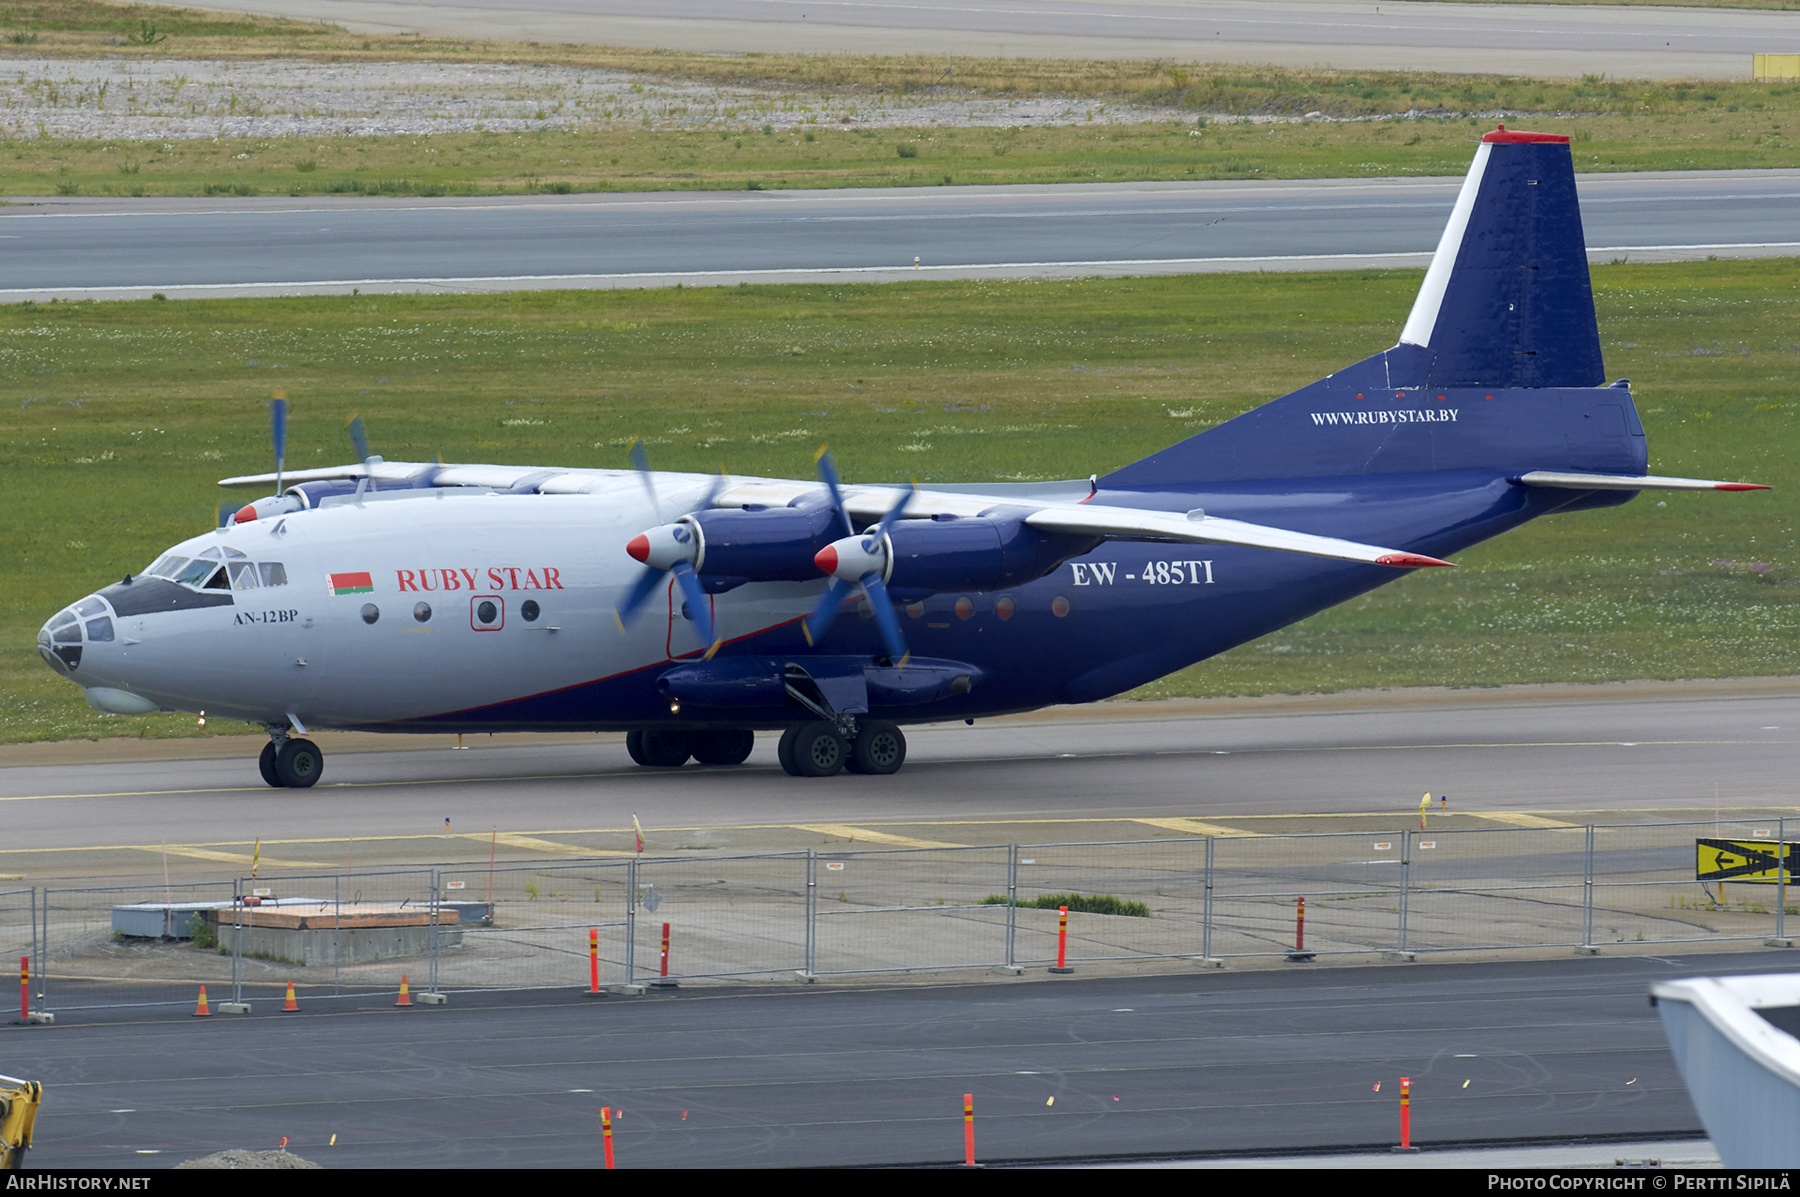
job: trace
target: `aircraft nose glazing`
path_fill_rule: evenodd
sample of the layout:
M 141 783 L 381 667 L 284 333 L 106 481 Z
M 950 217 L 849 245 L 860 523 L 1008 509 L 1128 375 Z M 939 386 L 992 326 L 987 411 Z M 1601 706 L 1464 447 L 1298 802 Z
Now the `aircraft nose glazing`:
M 96 644 L 112 642 L 116 636 L 110 608 L 103 599 L 90 595 L 50 619 L 40 630 L 37 637 L 38 651 L 49 666 L 59 674 L 68 675 L 80 668 L 85 647 Z

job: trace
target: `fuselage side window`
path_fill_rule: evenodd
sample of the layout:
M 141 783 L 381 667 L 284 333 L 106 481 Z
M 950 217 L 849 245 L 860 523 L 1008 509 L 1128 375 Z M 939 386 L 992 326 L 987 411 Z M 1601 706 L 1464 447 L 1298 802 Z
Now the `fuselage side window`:
M 228 564 L 233 589 L 242 591 L 256 588 L 258 584 L 256 564 L 245 561 L 233 561 Z
M 280 563 L 263 562 L 259 564 L 262 586 L 277 586 L 286 585 L 288 581 L 284 565 Z

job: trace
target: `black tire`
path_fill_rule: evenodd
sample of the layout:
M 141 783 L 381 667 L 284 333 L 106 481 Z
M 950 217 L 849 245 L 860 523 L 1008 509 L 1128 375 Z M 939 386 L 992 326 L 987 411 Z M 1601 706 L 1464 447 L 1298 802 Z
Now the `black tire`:
M 754 732 L 750 730 L 720 730 L 696 733 L 692 735 L 691 748 L 692 754 L 699 764 L 711 766 L 733 766 L 741 764 L 748 758 L 754 746 Z
M 792 753 L 798 775 L 808 777 L 832 777 L 842 770 L 849 753 L 848 747 L 833 725 L 822 721 L 802 725 L 795 737 Z
M 691 738 L 688 732 L 676 731 L 650 730 L 642 733 L 643 764 L 650 767 L 675 768 L 685 764 L 691 754 Z
M 802 776 L 797 766 L 793 750 L 794 743 L 803 725 L 795 724 L 787 727 L 783 732 L 778 743 L 778 761 L 784 771 L 791 776 Z
M 857 772 L 873 775 L 890 775 L 897 772 L 904 763 L 906 752 L 905 737 L 897 725 L 884 721 L 871 721 L 863 724 L 859 729 L 852 753 Z
M 263 748 L 258 761 L 260 774 L 267 785 L 278 788 L 282 785 L 275 768 L 276 750 L 272 741 Z
M 316 745 L 305 739 L 289 738 L 275 755 L 274 767 L 278 783 L 282 786 L 290 788 L 307 788 L 313 786 L 322 774 L 323 757 Z
M 640 730 L 634 730 L 627 733 L 626 744 L 628 753 L 634 763 L 640 766 L 648 766 L 649 762 L 644 755 L 643 744 L 644 732 Z

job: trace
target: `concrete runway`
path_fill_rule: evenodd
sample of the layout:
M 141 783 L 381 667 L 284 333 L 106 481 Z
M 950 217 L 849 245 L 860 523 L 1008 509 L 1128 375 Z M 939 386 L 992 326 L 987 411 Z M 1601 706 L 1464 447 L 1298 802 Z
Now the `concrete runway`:
M 391 997 L 311 1005 L 285 1016 L 270 1002 L 241 1017 L 96 1010 L 49 1028 L 0 1028 L 6 1070 L 46 1085 L 30 1167 L 155 1169 L 229 1147 L 268 1149 L 288 1135 L 291 1151 L 333 1167 L 596 1167 L 601 1155 L 599 1108 L 622 1110 L 615 1141 L 620 1167 L 773 1167 L 961 1163 L 963 1093 L 974 1094 L 977 1159 L 997 1162 L 1386 1148 L 1397 1140 L 1398 1078 L 1411 1077 L 1414 1139 L 1429 1149 L 1405 1165 L 1436 1167 L 1431 1146 L 1537 1140 L 1701 1138 L 1700 1127 L 1646 995 L 1652 981 L 1696 974 L 1791 969 L 1787 955 L 1707 956 L 1702 964 L 1646 956 L 1365 969 L 1194 973 L 1156 978 L 1046 978 L 933 988 L 697 990 L 635 998 L 544 993 L 456 997 L 451 1006 L 394 1010 Z M 1711 1154 L 1696 1140 L 1684 1155 Z
M 255 198 L 251 199 L 51 197 L 0 209 L 0 300 L 177 297 L 402 291 L 463 291 L 994 277 L 1056 277 L 1426 265 L 1462 179 L 1432 178 L 602 195 L 489 199 Z M 1800 252 L 1800 170 L 1582 175 L 1580 190 L 1591 261 L 1785 255 Z
M 232 753 L 211 759 L 118 760 L 130 746 L 96 747 L 85 763 L 80 745 L 61 746 L 63 762 L 0 767 L 0 805 L 8 816 L 0 872 L 28 879 L 159 874 L 165 843 L 174 869 L 187 878 L 236 876 L 260 838 L 266 867 L 339 861 L 351 837 L 358 865 L 486 860 L 492 834 L 514 860 L 631 850 L 633 813 L 644 823 L 652 854 L 695 844 L 710 850 L 774 851 L 819 844 L 821 826 L 873 846 L 1140 839 L 1171 835 L 1156 819 L 1194 819 L 1248 831 L 1396 829 L 1414 822 L 1421 792 L 1452 796 L 1439 828 L 1535 825 L 1520 812 L 1581 824 L 1710 818 L 1717 792 L 1718 809 L 1800 818 L 1794 779 L 1800 759 L 1800 687 L 1787 678 L 1740 683 L 1736 698 L 1729 683 L 1605 688 L 1579 701 L 1578 688 L 1350 697 L 1337 704 L 1269 709 L 1225 703 L 1107 704 L 990 721 L 909 729 L 910 761 L 898 776 L 795 780 L 779 771 L 769 735 L 740 769 L 643 770 L 631 765 L 618 736 L 472 737 L 470 751 L 451 751 L 452 737 L 431 737 L 409 752 L 386 737 L 315 737 L 327 753 L 323 781 L 311 791 L 273 792 L 255 774 L 256 738 L 193 743 L 192 753 Z M 0 760 L 27 760 L 27 745 Z
M 356 0 L 208 0 L 197 7 L 276 14 L 339 23 L 356 32 L 414 32 L 447 37 L 603 44 L 733 53 L 849 53 L 1151 59 L 1357 69 L 1438 70 L 1572 78 L 1588 72 L 1643 78 L 1748 78 L 1753 53 L 1797 50 L 1792 13 L 1740 9 L 1499 4 L 1366 3 L 1341 0 L 952 0 L 924 5 L 905 0 L 439 0 L 417 5 Z

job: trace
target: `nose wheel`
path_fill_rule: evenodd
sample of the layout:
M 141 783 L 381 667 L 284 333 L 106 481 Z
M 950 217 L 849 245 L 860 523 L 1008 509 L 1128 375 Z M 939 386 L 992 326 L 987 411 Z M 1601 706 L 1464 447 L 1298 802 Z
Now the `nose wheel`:
M 263 779 L 269 786 L 277 788 L 308 788 L 315 784 L 322 774 L 323 754 L 312 741 L 286 736 L 278 746 L 273 740 L 265 746 L 259 758 L 259 770 Z

